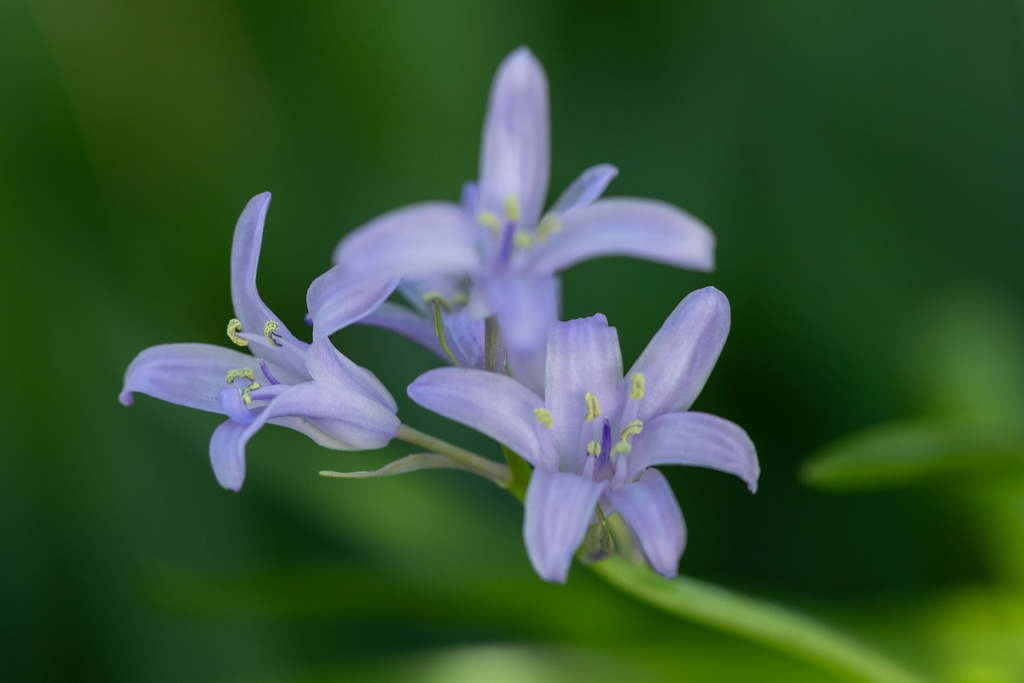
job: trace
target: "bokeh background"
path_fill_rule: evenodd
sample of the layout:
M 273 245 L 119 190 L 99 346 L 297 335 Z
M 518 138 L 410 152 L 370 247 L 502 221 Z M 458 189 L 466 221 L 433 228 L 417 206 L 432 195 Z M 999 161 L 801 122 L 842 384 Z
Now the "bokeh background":
M 822 485 L 800 466 L 838 438 L 883 424 L 966 425 L 981 437 L 1015 433 L 1024 407 L 1024 191 L 1024 19 L 1020 2 L 736 0 L 340 2 L 2 0 L 0 7 L 0 679 L 57 681 L 654 680 L 829 680 L 825 674 L 762 646 L 664 615 L 619 594 L 577 564 L 566 587 L 546 586 L 533 575 L 521 545 L 521 507 L 485 481 L 459 472 L 424 472 L 373 481 L 323 480 L 319 469 L 372 469 L 409 450 L 357 454 L 323 451 L 291 431 L 267 428 L 249 446 L 249 476 L 240 495 L 219 489 L 209 469 L 206 442 L 219 419 L 140 396 L 131 410 L 116 403 L 124 368 L 141 348 L 174 340 L 227 343 L 229 246 L 235 219 L 252 194 L 273 191 L 259 280 L 264 299 L 295 329 L 302 329 L 305 287 L 323 270 L 340 235 L 386 210 L 425 199 L 456 199 L 462 182 L 474 178 L 487 89 L 499 61 L 518 45 L 529 45 L 548 69 L 552 99 L 553 196 L 587 166 L 608 161 L 621 169 L 608 194 L 656 197 L 686 208 L 714 228 L 719 241 L 717 272 L 701 275 L 624 259 L 603 259 L 573 268 L 565 277 L 567 317 L 604 312 L 617 327 L 629 363 L 684 294 L 710 284 L 726 292 L 734 307 L 731 339 L 697 407 L 743 424 L 758 446 L 764 474 L 756 497 L 732 477 L 692 468 L 667 471 L 688 519 L 690 537 L 681 572 L 804 610 L 937 681 L 1024 681 L 1024 509 L 1020 470 L 976 471 L 963 448 L 945 470 Z M 382 331 L 354 328 L 335 337 L 340 348 L 379 375 L 398 397 L 405 421 L 500 457 L 485 441 L 414 408 L 402 388 L 435 362 L 427 353 Z M 1020 439 L 1008 437 L 1004 455 L 1021 456 Z

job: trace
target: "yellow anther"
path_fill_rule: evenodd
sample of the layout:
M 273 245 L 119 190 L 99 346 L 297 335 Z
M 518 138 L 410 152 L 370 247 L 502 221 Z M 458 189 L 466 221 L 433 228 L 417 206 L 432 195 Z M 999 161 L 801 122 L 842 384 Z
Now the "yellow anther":
M 247 379 L 250 383 L 255 382 L 255 372 L 250 368 L 236 368 L 228 371 L 226 375 L 226 382 L 231 385 L 236 379 L 243 378 Z
M 477 221 L 479 224 L 488 228 L 496 235 L 500 235 L 501 231 L 501 224 L 498 217 L 495 213 L 487 211 L 489 212 L 482 212 L 477 215 Z
M 559 221 L 554 215 L 548 214 L 543 217 L 537 227 L 536 234 L 537 240 L 542 243 L 546 241 L 549 236 L 560 230 L 561 226 Z
M 280 347 L 283 345 L 275 339 L 274 336 L 279 327 L 278 323 L 269 319 L 264 326 L 264 335 L 266 339 L 272 346 Z
M 612 448 L 610 453 L 610 457 L 613 461 L 618 455 L 623 455 L 628 454 L 631 450 L 631 445 L 624 441 L 620 441 L 615 444 Z
M 250 393 L 259 389 L 261 385 L 257 382 L 253 382 L 243 389 L 241 395 L 244 404 L 249 405 L 252 399 L 251 398 Z
M 451 305 L 463 305 L 467 303 L 469 298 L 467 293 L 460 291 L 451 296 Z
M 538 408 L 533 411 L 538 422 L 549 429 L 552 427 L 553 421 L 553 417 L 549 410 Z
M 594 441 L 590 441 L 587 445 L 587 451 L 588 455 L 597 457 L 601 455 L 601 446 L 600 442 Z
M 533 241 L 533 238 L 527 231 L 519 230 L 514 233 L 513 241 L 516 248 L 524 249 L 530 247 Z
M 632 437 L 642 432 L 643 430 L 643 422 L 639 420 L 633 420 L 622 429 L 620 433 L 621 442 L 627 442 Z
M 242 324 L 240 320 L 236 318 L 233 318 L 229 320 L 226 333 L 230 340 L 235 344 L 242 347 L 247 346 L 249 342 L 237 335 L 242 331 Z
M 434 290 L 432 290 L 425 293 L 422 298 L 424 303 L 429 305 L 430 304 L 438 303 L 447 311 L 451 312 L 451 303 L 445 298 L 441 292 Z
M 644 375 L 638 372 L 634 372 L 631 376 L 631 382 L 630 399 L 639 400 L 643 398 L 645 391 L 645 379 Z
M 591 422 L 595 419 L 600 416 L 600 409 L 597 397 L 592 392 L 587 392 L 584 397 L 587 405 L 587 411 L 585 419 L 587 422 Z
M 507 217 L 510 222 L 515 223 L 521 218 L 521 212 L 520 205 L 517 198 L 514 196 L 508 196 L 505 201 L 505 212 Z

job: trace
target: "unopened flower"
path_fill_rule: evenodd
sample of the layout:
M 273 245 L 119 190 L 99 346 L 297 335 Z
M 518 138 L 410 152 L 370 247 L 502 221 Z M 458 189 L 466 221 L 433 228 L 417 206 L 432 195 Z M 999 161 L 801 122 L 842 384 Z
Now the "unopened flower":
M 210 442 L 210 459 L 218 482 L 225 488 L 239 491 L 245 476 L 245 443 L 266 423 L 283 425 L 304 433 L 322 446 L 344 450 L 380 449 L 395 436 L 399 424 L 394 400 L 376 377 L 339 353 L 325 336 L 311 345 L 296 339 L 259 297 L 255 281 L 265 218 L 271 195 L 265 192 L 249 201 L 236 225 L 231 256 L 231 293 L 235 316 L 227 323 L 227 337 L 251 353 L 209 344 L 171 344 L 152 347 L 141 352 L 128 367 L 119 401 L 131 406 L 134 392 L 144 393 L 169 402 L 226 415 L 229 419 L 216 428 Z M 329 312 L 337 320 L 357 319 L 374 308 L 393 290 L 393 282 L 375 287 L 355 287 L 338 293 Z
M 339 244 L 333 259 L 353 278 L 403 277 L 414 282 L 421 278 L 442 276 L 459 289 L 459 297 L 449 300 L 455 309 L 465 307 L 472 319 L 497 316 L 513 376 L 538 390 L 544 377 L 544 349 L 548 326 L 559 317 L 560 297 L 559 272 L 576 263 L 599 256 L 627 255 L 703 271 L 713 268 L 714 237 L 697 219 L 670 204 L 648 199 L 598 199 L 618 171 L 605 164 L 588 169 L 545 211 L 550 163 L 548 88 L 543 68 L 528 49 L 520 48 L 507 57 L 499 68 L 491 90 L 483 133 L 478 182 L 465 186 L 461 203 L 433 202 L 414 205 L 385 214 L 354 231 Z M 409 312 L 387 305 L 371 319 L 375 324 L 389 326 L 424 342 L 422 331 L 430 329 L 430 309 L 419 325 L 410 325 Z M 321 334 L 330 334 L 329 326 L 321 326 Z
M 572 557 L 591 525 L 616 512 L 624 519 L 652 567 L 664 576 L 674 576 L 686 541 L 683 517 L 670 486 L 654 465 L 696 465 L 733 473 L 754 492 L 760 472 L 755 450 L 746 432 L 732 422 L 709 414 L 688 411 L 713 368 L 729 331 L 729 307 L 725 296 L 712 287 L 691 294 L 682 301 L 625 376 L 616 332 L 601 315 L 552 325 L 548 336 L 544 398 L 509 377 L 477 370 L 442 368 L 425 373 L 408 388 L 410 397 L 424 407 L 469 426 L 501 442 L 534 466 L 525 501 L 524 538 L 529 557 L 537 573 L 546 581 L 565 582 Z

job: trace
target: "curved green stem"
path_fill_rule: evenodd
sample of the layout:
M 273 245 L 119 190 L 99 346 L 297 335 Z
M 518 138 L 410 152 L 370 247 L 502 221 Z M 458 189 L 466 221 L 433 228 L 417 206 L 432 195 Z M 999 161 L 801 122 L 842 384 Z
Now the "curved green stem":
M 432 452 L 443 455 L 477 473 L 493 481 L 503 488 L 508 488 L 512 481 L 512 476 L 508 467 L 438 438 L 419 431 L 402 423 L 398 429 L 397 437 L 405 442 L 425 448 Z

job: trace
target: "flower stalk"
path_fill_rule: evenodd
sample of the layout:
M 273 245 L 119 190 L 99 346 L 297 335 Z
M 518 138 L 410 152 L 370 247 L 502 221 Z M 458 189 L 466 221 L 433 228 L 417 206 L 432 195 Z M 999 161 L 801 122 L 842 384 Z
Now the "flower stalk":
M 438 438 L 415 429 L 404 424 L 399 424 L 396 438 L 411 444 L 425 448 L 432 452 L 443 455 L 488 479 L 503 488 L 509 488 L 512 481 L 512 476 L 508 467 Z

